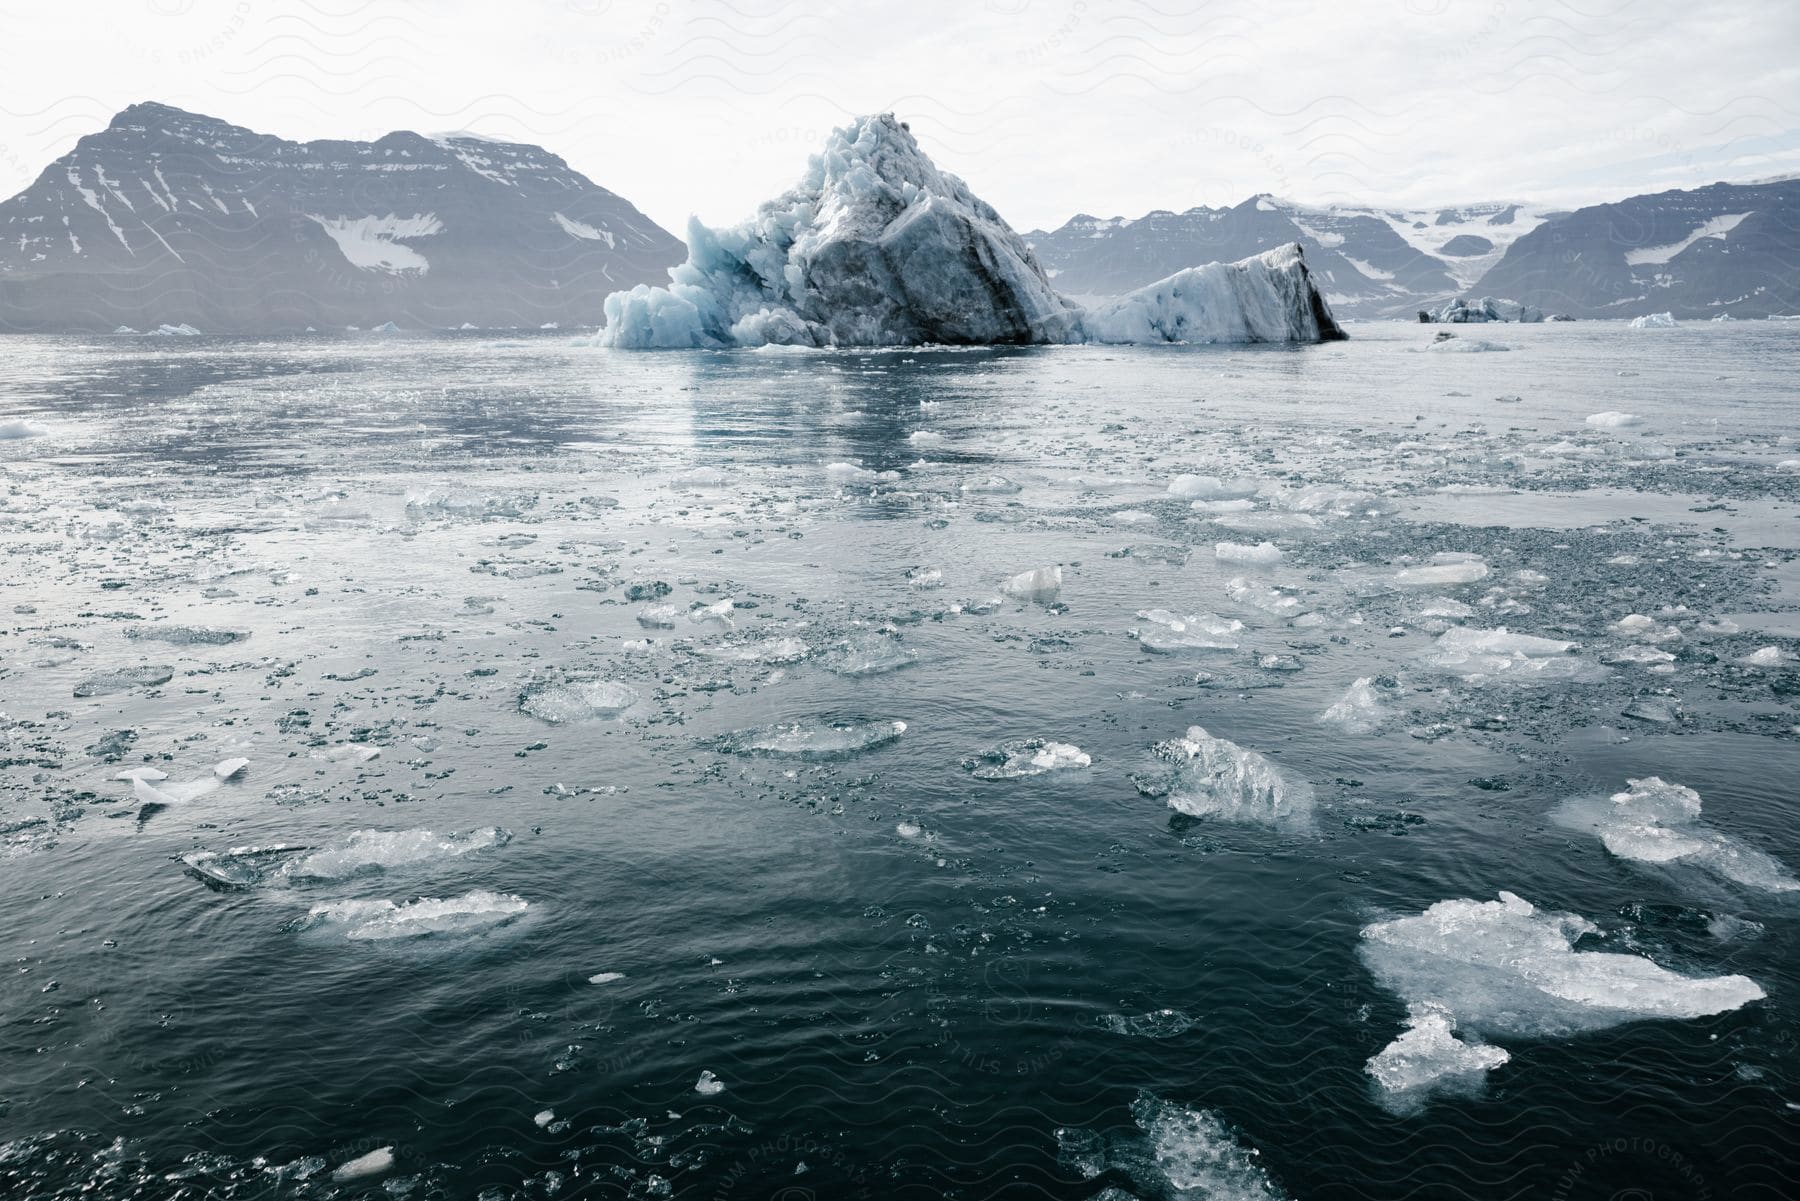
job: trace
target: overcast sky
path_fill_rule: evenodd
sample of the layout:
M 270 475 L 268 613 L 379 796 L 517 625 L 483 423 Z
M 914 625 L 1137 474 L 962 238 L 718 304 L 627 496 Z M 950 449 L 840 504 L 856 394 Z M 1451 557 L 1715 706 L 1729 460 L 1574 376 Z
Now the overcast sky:
M 1118 0 L 316 0 L 0 0 L 0 195 L 11 195 L 127 103 L 155 99 L 291 138 L 372 138 L 393 129 L 460 130 L 543 144 L 680 235 L 691 212 L 712 223 L 735 221 L 793 182 L 827 130 L 857 112 L 897 110 L 941 165 L 962 175 L 1020 229 L 1059 224 L 1077 211 L 1109 216 L 1237 202 L 1259 191 L 1305 200 L 1424 205 L 1491 198 L 1580 203 L 1670 187 L 1800 172 L 1800 4 L 1793 0 L 1336 0 Z

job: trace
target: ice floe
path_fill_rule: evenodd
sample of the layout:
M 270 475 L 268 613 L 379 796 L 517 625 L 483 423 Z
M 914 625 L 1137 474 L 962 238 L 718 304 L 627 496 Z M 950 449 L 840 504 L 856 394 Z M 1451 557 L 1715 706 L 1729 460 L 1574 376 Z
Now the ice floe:
M 1147 624 L 1132 629 L 1131 634 L 1145 651 L 1165 654 L 1193 650 L 1230 650 L 1239 648 L 1240 641 L 1237 635 L 1244 627 L 1240 620 L 1222 618 L 1212 613 L 1180 614 L 1164 609 L 1140 610 L 1137 616 Z
M 1800 890 L 1800 881 L 1777 859 L 1715 830 L 1700 819 L 1702 800 L 1695 790 L 1654 776 L 1627 780 L 1627 789 L 1609 796 L 1576 797 L 1564 802 L 1555 815 L 1558 824 L 1594 833 L 1614 856 L 1643 863 L 1689 865 L 1739 884 L 1762 891 L 1783 893 Z
M 1362 929 L 1361 956 L 1378 982 L 1409 1004 L 1409 1028 L 1369 1061 L 1368 1069 L 1384 1090 L 1398 1090 L 1397 1103 L 1414 1103 L 1439 1082 L 1453 1083 L 1500 1065 L 1505 1059 L 1453 1034 L 1458 1029 L 1483 1042 L 1507 1038 L 1556 1038 L 1644 1019 L 1687 1019 L 1729 1012 L 1764 997 L 1763 989 L 1744 976 L 1683 976 L 1637 954 L 1576 949 L 1576 940 L 1600 933 L 1596 925 L 1574 914 L 1540 910 L 1511 892 L 1501 892 L 1497 901 L 1458 899 L 1438 902 L 1420 914 L 1371 923 Z
M 1586 677 L 1594 669 L 1573 652 L 1575 643 L 1515 633 L 1504 628 L 1485 630 L 1456 626 L 1441 634 L 1423 658 L 1428 665 L 1478 684 L 1497 682 L 1520 684 L 1562 683 Z

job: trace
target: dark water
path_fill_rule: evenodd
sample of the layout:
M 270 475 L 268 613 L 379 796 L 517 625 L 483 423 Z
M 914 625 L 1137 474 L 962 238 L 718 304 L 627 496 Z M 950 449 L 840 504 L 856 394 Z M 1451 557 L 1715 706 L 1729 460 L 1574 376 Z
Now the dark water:
M 1788 1197 L 1800 1190 L 1799 893 L 1623 857 L 1551 818 L 1563 801 L 1655 775 L 1696 790 L 1711 831 L 1800 866 L 1800 450 L 1792 437 L 1799 328 L 1762 322 L 1657 333 L 1596 325 L 1501 330 L 1509 353 L 1423 354 L 1417 329 L 1363 326 L 1350 344 L 1317 349 L 614 355 L 559 339 L 9 341 L 0 413 L 43 432 L 0 443 L 0 945 L 0 1195 L 23 1197 L 1095 1197 Z M 1365 925 L 1503 891 L 1593 922 L 1577 949 L 1633 953 L 1687 976 L 1742 974 L 1767 996 L 1723 1013 L 1488 1038 L 1512 1056 L 1480 1082 L 1398 1106 L 1364 1068 L 1404 1028 L 1408 1005 L 1362 959 Z M 1155 790 L 1152 747 L 1197 726 L 1266 757 L 1315 795 L 1310 821 L 1183 815 Z M 1574 641 L 1566 680 L 1479 679 L 1432 656 L 1453 624 Z M 734 753 L 729 734 L 777 723 L 906 724 L 885 744 L 811 759 Z M 384 833 L 490 831 L 468 847 L 290 877 L 278 865 Z M 1154 608 L 1241 620 L 1235 649 L 1152 655 L 1132 635 Z M 980 780 L 963 761 L 1031 737 L 1077 745 L 1092 765 L 1018 779 Z M 174 788 L 237 756 L 249 766 L 192 799 L 146 806 L 119 772 L 154 766 Z M 182 857 L 271 845 L 306 849 L 246 860 L 246 887 L 205 880 Z M 1395 580 L 1440 552 L 1481 556 L 1482 578 L 1419 588 Z M 1318 720 L 1361 677 L 1381 681 L 1372 730 Z M 566 684 L 626 684 L 628 708 L 566 721 Z M 1180 472 L 1250 482 L 1204 512 L 1166 490 Z M 988 596 L 1016 573 L 1061 564 L 1054 604 Z M 1215 543 L 1271 541 L 1284 553 L 1274 567 L 1216 561 Z M 1625 660 L 1629 614 L 1651 616 L 1666 659 Z M 334 1181 L 339 1166 L 384 1147 L 393 1164 Z M 438 920 L 364 907 L 448 900 Z M 674 605 L 673 628 L 641 627 L 645 604 Z M 730 598 L 730 627 L 688 615 Z M 111 674 L 166 667 L 162 684 Z

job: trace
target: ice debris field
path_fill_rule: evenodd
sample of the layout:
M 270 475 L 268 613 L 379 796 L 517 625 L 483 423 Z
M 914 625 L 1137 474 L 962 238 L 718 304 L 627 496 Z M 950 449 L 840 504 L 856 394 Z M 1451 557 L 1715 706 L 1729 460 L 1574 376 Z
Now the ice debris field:
M 821 1196 L 978 1195 L 999 1175 L 1051 1197 L 1551 1196 L 1574 1164 L 1595 1188 L 1641 1187 L 1676 1156 L 1714 1195 L 1777 1196 L 1794 1169 L 1800 945 L 1800 452 L 1791 423 L 1797 328 L 1758 321 L 1646 331 L 1591 322 L 1506 328 L 1507 354 L 1422 354 L 1436 330 L 1362 325 L 1349 343 L 1245 349 L 1154 346 L 627 354 L 559 336 L 283 340 L 21 341 L 0 405 L 0 917 L 13 1037 L 0 1050 L 0 1193 L 74 1198 L 87 1186 L 230 1196 L 699 1196 L 803 1186 Z

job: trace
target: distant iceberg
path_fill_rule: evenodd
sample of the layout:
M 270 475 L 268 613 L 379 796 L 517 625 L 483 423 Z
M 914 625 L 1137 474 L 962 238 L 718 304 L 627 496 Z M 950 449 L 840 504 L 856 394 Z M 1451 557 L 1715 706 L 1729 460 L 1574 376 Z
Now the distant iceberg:
M 718 231 L 690 220 L 688 261 L 672 269 L 667 287 L 640 286 L 607 296 L 601 344 L 626 349 L 752 347 L 773 344 L 815 347 L 944 344 L 1044 344 L 1090 342 L 1315 342 L 1343 338 L 1295 243 L 1233 264 L 1211 264 L 1186 270 L 1090 311 L 1057 293 L 1026 242 L 958 177 L 940 171 L 921 150 L 907 126 L 888 113 L 859 119 L 832 134 L 795 189 L 763 204 L 748 222 Z

